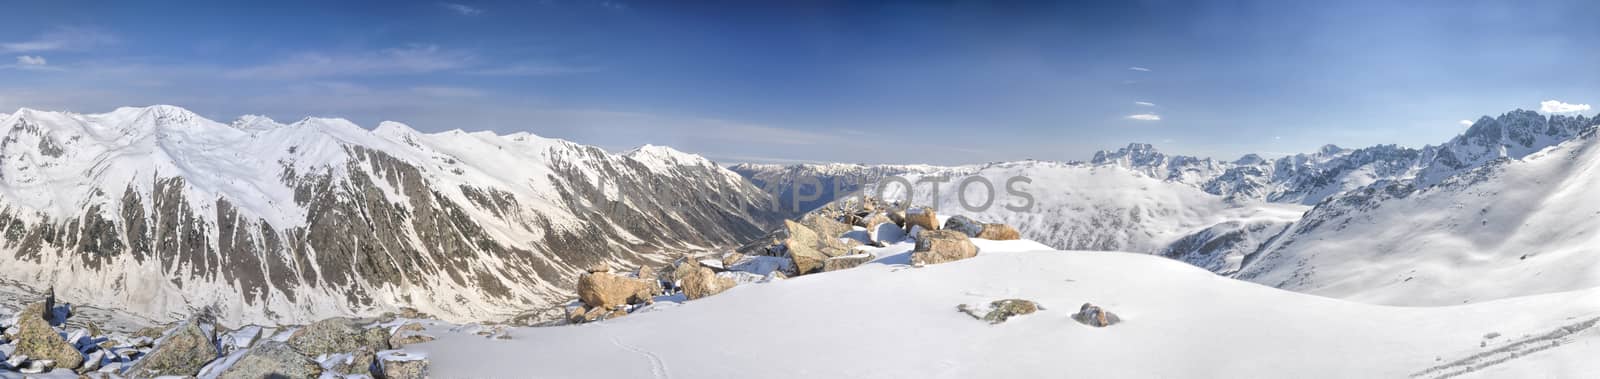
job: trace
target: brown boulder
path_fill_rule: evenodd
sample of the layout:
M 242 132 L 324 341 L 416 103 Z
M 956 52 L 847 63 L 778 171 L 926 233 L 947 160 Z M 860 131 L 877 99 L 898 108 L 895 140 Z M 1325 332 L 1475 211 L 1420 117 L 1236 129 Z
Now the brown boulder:
M 686 262 L 678 266 L 677 270 L 681 275 L 681 287 L 687 300 L 693 300 L 714 295 L 736 285 L 731 278 L 719 277 L 710 269 L 696 265 L 691 262 Z
M 823 271 L 828 272 L 853 268 L 874 260 L 875 256 L 865 253 L 860 254 L 850 255 L 830 258 L 825 261 Z
M 948 230 L 925 230 L 917 237 L 915 246 L 911 255 L 911 263 L 916 266 L 943 263 L 975 257 L 978 253 L 978 249 L 965 234 L 958 231 Z
M 832 218 L 816 214 L 808 214 L 802 218 L 800 224 L 805 226 L 816 232 L 820 237 L 830 239 L 837 239 L 850 232 L 852 229 L 850 225 L 838 221 Z
M 920 226 L 923 230 L 928 231 L 939 230 L 939 225 L 937 215 L 934 209 L 926 207 L 907 209 L 904 219 L 903 227 L 909 232 L 916 226 Z
M 984 224 L 982 230 L 975 236 L 978 238 L 992 240 L 1020 240 L 1020 234 L 1016 229 L 1006 224 L 994 223 Z
M 578 280 L 577 289 L 580 300 L 587 306 L 610 309 L 625 305 L 646 303 L 651 302 L 655 292 L 656 282 L 649 280 L 644 280 L 615 275 L 607 272 L 594 272 L 581 275 Z
M 849 247 L 837 238 L 827 238 L 819 234 L 803 224 L 785 220 L 785 225 L 788 237 L 784 243 L 788 253 L 795 265 L 796 273 L 802 275 L 820 271 L 828 258 L 846 255 L 851 251 Z
M 1085 303 L 1080 307 L 1080 311 L 1072 316 L 1073 319 L 1083 324 L 1095 327 L 1104 327 L 1120 323 L 1120 317 L 1112 313 L 1090 303 Z

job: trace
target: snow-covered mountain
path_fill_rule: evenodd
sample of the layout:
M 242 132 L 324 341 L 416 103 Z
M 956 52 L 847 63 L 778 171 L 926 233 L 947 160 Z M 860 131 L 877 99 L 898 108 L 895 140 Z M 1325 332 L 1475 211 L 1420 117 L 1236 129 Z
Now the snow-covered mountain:
M 767 195 L 733 173 L 701 157 L 650 145 L 621 154 L 525 133 L 502 135 L 456 131 L 426 134 L 390 121 L 368 130 L 341 119 L 308 118 L 288 125 L 255 115 L 224 125 L 171 105 L 119 109 L 105 114 L 77 114 L 23 109 L 0 120 L 0 267 L 0 278 L 55 287 L 60 297 L 160 319 L 205 306 L 215 306 L 224 318 L 236 322 L 299 322 L 334 315 L 375 313 L 406 305 L 456 321 L 491 319 L 565 300 L 580 268 L 600 263 L 627 264 L 664 261 L 668 253 L 735 244 L 759 235 L 778 218 Z
M 1600 286 L 1590 278 L 1600 266 L 1586 258 L 1559 259 L 1591 244 L 1584 231 L 1595 229 L 1577 215 L 1600 215 L 1576 190 L 1596 180 L 1583 168 L 1594 160 L 1586 156 L 1597 119 L 1582 116 L 1546 115 L 1519 109 L 1496 117 L 1483 117 L 1462 134 L 1442 144 L 1410 149 L 1387 144 L 1352 150 L 1329 145 L 1311 153 L 1268 159 L 1252 154 L 1231 161 L 1163 154 L 1146 143 L 1098 153 L 1087 162 L 1021 161 L 952 168 L 928 168 L 902 175 L 915 181 L 923 177 L 953 177 L 939 186 L 917 185 L 909 194 L 913 203 L 932 203 L 943 213 L 1014 225 L 1027 237 L 1058 249 L 1130 251 L 1164 255 L 1220 273 L 1282 287 L 1393 304 L 1440 304 Z M 999 205 L 1022 202 L 998 187 L 996 205 L 977 211 L 964 209 L 955 194 L 963 176 L 983 176 L 999 187 L 1012 177 L 1027 177 L 1026 190 L 1035 206 L 1019 212 Z M 865 177 L 871 166 L 851 166 L 842 172 L 793 166 L 740 172 L 747 176 L 771 175 L 777 171 Z M 1516 275 L 1554 276 L 1536 286 L 1504 286 L 1483 278 L 1513 279 Z M 1533 259 L 1544 254 L 1547 263 L 1522 263 L 1515 269 L 1498 262 L 1510 259 L 1520 262 L 1524 253 Z M 969 203 L 982 203 L 983 186 L 969 186 Z M 892 184 L 885 199 L 902 201 L 908 194 Z M 1445 272 L 1459 268 L 1482 276 L 1454 276 Z

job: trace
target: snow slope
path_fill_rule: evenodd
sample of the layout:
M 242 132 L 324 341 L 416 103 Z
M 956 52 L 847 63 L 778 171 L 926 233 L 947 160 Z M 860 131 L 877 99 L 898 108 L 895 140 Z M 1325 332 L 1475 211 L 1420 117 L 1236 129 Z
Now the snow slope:
M 1409 181 L 1349 194 L 1321 203 L 1238 277 L 1297 291 L 1373 303 L 1407 305 L 1444 305 L 1542 293 L 1577 290 L 1600 286 L 1600 200 L 1591 191 L 1600 178 L 1600 141 L 1591 133 L 1516 159 L 1507 158 L 1419 189 Z
M 662 303 L 624 318 L 574 326 L 514 329 L 504 342 L 434 327 L 439 340 L 408 347 L 427 352 L 438 377 L 509 378 L 724 378 L 747 377 L 784 378 L 843 377 L 878 378 L 1067 377 L 1402 377 L 1439 378 L 1474 370 L 1496 377 L 1577 377 L 1600 368 L 1590 357 L 1600 352 L 1600 330 L 1583 322 L 1600 317 L 1600 290 L 1587 290 L 1439 308 L 1412 308 L 1371 305 L 1295 293 L 1221 277 L 1189 265 L 1149 255 L 1108 252 L 1055 251 L 1031 241 L 977 241 L 982 252 L 974 259 L 918 268 L 906 266 L 909 243 L 876 250 L 881 259 L 854 269 L 736 287 L 720 295 L 681 304 Z M 1047 309 L 991 326 L 954 310 L 957 304 L 981 304 L 1008 297 L 1037 301 Z M 1092 302 L 1120 315 L 1125 322 L 1105 328 L 1089 328 L 1069 318 L 1083 302 Z

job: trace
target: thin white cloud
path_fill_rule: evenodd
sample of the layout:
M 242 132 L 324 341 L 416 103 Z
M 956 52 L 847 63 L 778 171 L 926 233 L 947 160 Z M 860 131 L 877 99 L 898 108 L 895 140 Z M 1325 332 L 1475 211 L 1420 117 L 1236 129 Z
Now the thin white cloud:
M 1469 127 L 1473 125 L 1474 123 L 1473 121 L 1464 119 L 1458 121 L 1459 124 L 1465 127 Z
M 1148 72 L 1152 71 L 1151 69 L 1139 66 L 1132 66 L 1128 68 L 1128 70 L 1144 72 Z
M 59 27 L 29 40 L 5 42 L 0 42 L 0 53 L 24 53 L 69 50 L 84 50 L 99 46 L 116 42 L 116 37 L 92 28 L 68 27 Z
M 522 64 L 507 66 L 482 69 L 468 72 L 469 74 L 491 76 L 549 76 L 584 73 L 599 71 L 599 69 L 593 67 L 571 66 L 554 64 L 534 63 Z
M 1140 101 L 1135 101 L 1134 104 L 1142 106 L 1152 107 L 1156 105 L 1155 104 L 1150 102 Z
M 16 57 L 16 61 L 18 65 L 29 66 L 42 66 L 48 64 L 47 60 L 41 56 L 35 56 L 23 55 Z
M 380 51 L 352 54 L 329 54 L 314 52 L 301 53 L 279 62 L 234 70 L 229 75 L 238 78 L 266 78 L 279 79 L 321 77 L 347 75 L 375 75 L 418 74 L 457 69 L 467 66 L 474 58 L 471 54 L 461 52 L 444 50 L 435 45 L 415 45 L 404 48 L 385 49 Z
M 421 95 L 435 97 L 469 98 L 472 97 L 481 97 L 486 94 L 482 91 L 477 89 L 458 87 L 421 86 L 411 88 L 411 91 Z
M 1159 121 L 1162 119 L 1159 115 L 1146 113 L 1148 114 L 1138 114 L 1130 115 L 1125 118 L 1139 121 Z
M 449 10 L 465 16 L 475 16 L 483 13 L 483 9 L 457 3 L 443 2 L 438 4 Z
M 1541 111 L 1547 113 L 1568 113 L 1588 111 L 1592 107 L 1588 104 L 1573 104 L 1555 100 L 1547 100 L 1540 103 L 1541 105 Z

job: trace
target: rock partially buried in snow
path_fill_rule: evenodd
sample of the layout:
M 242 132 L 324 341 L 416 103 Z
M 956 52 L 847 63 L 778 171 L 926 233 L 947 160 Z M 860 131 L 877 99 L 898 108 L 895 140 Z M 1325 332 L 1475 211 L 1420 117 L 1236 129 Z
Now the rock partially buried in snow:
M 84 360 L 80 352 L 60 336 L 45 317 L 49 313 L 47 304 L 52 304 L 54 300 L 48 299 L 46 301 L 38 302 L 29 305 L 17 315 L 18 330 L 15 340 L 16 345 L 13 355 L 25 355 L 33 359 L 54 361 L 55 367 L 75 369 L 81 366 Z
M 993 324 L 1000 324 L 1015 316 L 1031 314 L 1043 308 L 1033 301 L 1021 299 L 1005 299 L 991 302 L 987 308 L 980 309 L 964 304 L 957 306 L 958 310 L 968 314 L 977 319 Z
M 139 360 L 129 369 L 128 374 L 137 377 L 149 377 L 175 375 L 180 376 L 190 376 L 198 374 L 205 365 L 218 357 L 221 353 L 216 344 L 214 326 L 210 322 L 209 316 L 202 315 L 191 318 L 182 325 L 159 341 L 154 350 Z
M 428 378 L 430 374 L 429 363 L 423 356 L 411 355 L 397 351 L 388 351 L 379 355 L 380 365 L 382 370 L 383 378 L 390 379 L 421 379 Z
M 996 223 L 984 224 L 981 231 L 976 236 L 976 238 L 999 241 L 1002 240 L 1017 240 L 1021 239 L 1020 233 L 1014 228 L 1006 224 Z
M 956 215 L 947 219 L 943 226 L 943 230 L 950 230 L 959 231 L 971 237 L 977 237 L 982 232 L 984 225 L 964 215 Z
M 1090 303 L 1084 303 L 1080 308 L 1079 312 L 1073 315 L 1073 319 L 1083 324 L 1095 327 L 1103 327 L 1116 324 L 1121 321 L 1118 316 L 1112 313 Z
M 299 353 L 283 342 L 270 341 L 264 341 L 249 349 L 231 366 L 220 374 L 219 379 L 302 378 L 316 378 L 320 376 L 323 370 L 317 362 Z
M 434 340 L 434 337 L 423 333 L 425 328 L 421 324 L 415 323 L 408 323 L 398 327 L 389 339 L 389 344 L 391 348 L 399 348 L 410 344 L 426 342 Z
M 802 275 L 822 271 L 824 262 L 829 258 L 849 254 L 849 248 L 843 243 L 838 240 L 837 236 L 830 238 L 819 234 L 808 227 L 799 223 L 785 220 L 785 225 L 788 236 L 784 243 L 790 257 L 793 261 L 797 274 Z
M 914 227 L 920 226 L 924 230 L 928 231 L 939 230 L 939 225 L 935 209 L 925 207 L 909 208 L 905 214 L 904 228 L 909 231 Z
M 825 261 L 823 271 L 828 272 L 854 268 L 871 261 L 876 258 L 870 253 L 862 253 L 830 258 Z
M 682 263 L 675 269 L 682 281 L 681 286 L 687 300 L 693 300 L 710 296 L 721 292 L 736 285 L 732 279 L 719 277 L 711 269 L 702 267 L 690 260 Z
M 978 253 L 978 249 L 963 232 L 949 230 L 928 230 L 918 233 L 915 246 L 911 255 L 911 263 L 916 266 L 944 263 L 975 257 Z

